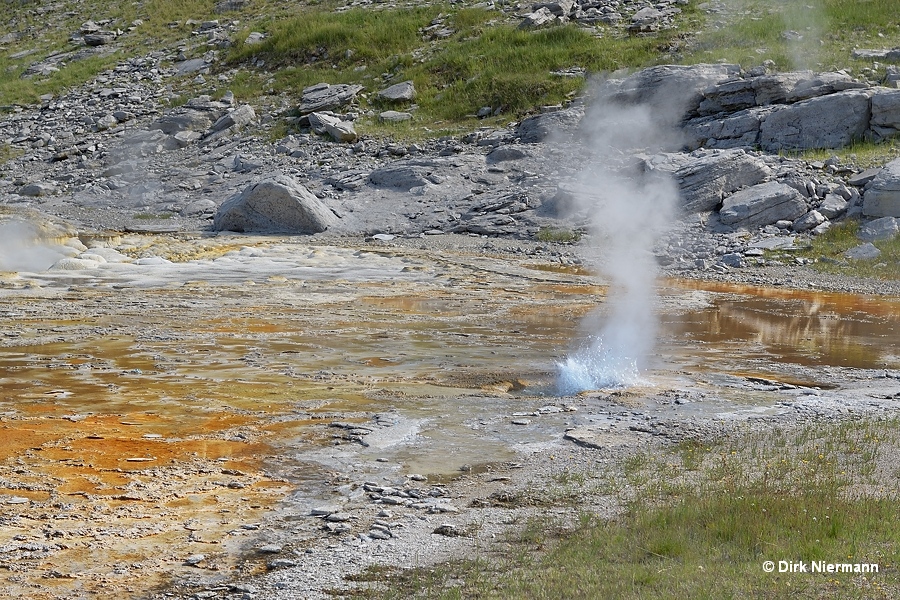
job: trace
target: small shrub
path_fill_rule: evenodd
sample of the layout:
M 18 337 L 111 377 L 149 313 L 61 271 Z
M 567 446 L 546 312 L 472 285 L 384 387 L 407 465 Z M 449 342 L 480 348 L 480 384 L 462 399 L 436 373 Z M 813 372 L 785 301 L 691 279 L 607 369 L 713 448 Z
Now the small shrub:
M 536 239 L 541 242 L 564 243 L 574 243 L 580 240 L 581 234 L 578 232 L 567 228 L 545 227 L 539 230 L 536 235 Z

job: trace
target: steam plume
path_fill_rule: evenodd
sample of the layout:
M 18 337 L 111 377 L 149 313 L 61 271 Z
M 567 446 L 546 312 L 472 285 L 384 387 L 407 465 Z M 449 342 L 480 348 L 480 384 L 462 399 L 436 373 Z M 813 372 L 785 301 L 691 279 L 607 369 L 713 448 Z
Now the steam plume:
M 37 228 L 32 224 L 21 220 L 15 219 L 10 221 L 0 222 L 0 271 L 44 271 L 54 263 L 64 255 L 42 241 Z
M 587 112 L 583 128 L 587 134 L 588 159 L 580 178 L 580 193 L 575 194 L 576 209 L 588 213 L 592 242 L 586 256 L 610 281 L 606 315 L 591 315 L 582 324 L 582 340 L 564 361 L 558 363 L 559 373 L 558 386 L 561 393 L 568 394 L 590 389 L 631 385 L 638 382 L 654 343 L 657 325 L 654 310 L 656 267 L 652 247 L 672 218 L 678 191 L 670 176 L 651 169 L 649 162 L 640 160 L 633 155 L 639 150 L 657 152 L 673 143 L 675 118 L 657 103 L 623 104 L 601 96 Z

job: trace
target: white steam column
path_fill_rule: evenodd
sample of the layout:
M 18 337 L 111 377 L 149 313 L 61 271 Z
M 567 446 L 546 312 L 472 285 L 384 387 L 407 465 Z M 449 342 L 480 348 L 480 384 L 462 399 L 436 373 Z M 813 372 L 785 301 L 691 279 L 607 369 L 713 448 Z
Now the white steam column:
M 606 311 L 583 320 L 580 339 L 566 358 L 558 363 L 558 386 L 560 394 L 572 394 L 587 390 L 634 385 L 642 381 L 641 374 L 653 349 L 657 331 L 655 307 L 657 266 L 651 249 L 672 220 L 678 195 L 677 188 L 670 175 L 650 169 L 646 161 L 638 160 L 635 153 L 657 153 L 675 142 L 673 119 L 655 104 L 623 104 L 608 100 L 594 102 L 586 114 L 582 129 L 587 135 L 588 154 L 580 178 L 581 193 L 575 195 L 575 210 L 589 215 L 590 244 L 583 248 L 586 260 L 596 266 L 609 283 Z

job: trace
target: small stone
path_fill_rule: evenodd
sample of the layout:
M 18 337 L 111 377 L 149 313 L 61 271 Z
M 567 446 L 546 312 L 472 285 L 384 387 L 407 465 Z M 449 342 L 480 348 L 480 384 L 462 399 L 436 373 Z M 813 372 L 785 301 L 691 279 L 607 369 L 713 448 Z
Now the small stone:
M 266 567 L 270 570 L 274 570 L 284 568 L 289 568 L 297 566 L 297 562 L 289 559 L 280 558 L 268 562 Z
M 384 111 L 379 114 L 379 120 L 388 123 L 396 123 L 406 121 L 412 119 L 412 114 L 407 112 L 393 111 Z
M 339 507 L 335 506 L 322 506 L 314 508 L 310 511 L 310 516 L 324 516 L 326 517 L 331 514 L 339 512 Z
M 260 553 L 277 554 L 282 552 L 283 548 L 282 546 L 275 544 L 268 544 L 261 546 L 257 549 Z
M 373 539 L 380 540 L 388 540 L 392 538 L 392 534 L 389 533 L 380 529 L 374 529 L 374 528 L 369 531 L 368 536 Z
M 349 513 L 339 512 L 334 513 L 330 514 L 326 517 L 326 521 L 336 523 L 345 522 L 350 520 L 351 516 Z
M 195 554 L 190 556 L 185 559 L 184 564 L 190 566 L 195 566 L 204 561 L 207 557 L 203 554 Z
M 436 528 L 432 533 L 442 535 L 449 537 L 457 537 L 461 535 L 461 533 L 454 525 L 450 524 L 442 524 Z

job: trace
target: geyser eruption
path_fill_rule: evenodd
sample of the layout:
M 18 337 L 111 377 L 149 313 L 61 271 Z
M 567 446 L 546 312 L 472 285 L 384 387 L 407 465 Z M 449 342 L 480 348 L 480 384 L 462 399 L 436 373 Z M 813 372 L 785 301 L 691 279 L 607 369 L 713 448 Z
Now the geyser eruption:
M 666 119 L 654 104 L 623 105 L 609 100 L 595 103 L 586 113 L 582 128 L 587 134 L 586 161 L 574 197 L 576 210 L 587 214 L 591 236 L 586 258 L 609 280 L 607 311 L 589 316 L 583 321 L 581 341 L 564 361 L 559 362 L 558 386 L 560 393 L 571 394 L 586 390 L 633 385 L 640 382 L 656 337 L 657 321 L 654 309 L 657 268 L 652 248 L 671 220 L 678 192 L 669 174 L 655 170 L 649 153 L 658 152 L 673 141 L 671 119 Z

